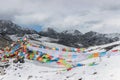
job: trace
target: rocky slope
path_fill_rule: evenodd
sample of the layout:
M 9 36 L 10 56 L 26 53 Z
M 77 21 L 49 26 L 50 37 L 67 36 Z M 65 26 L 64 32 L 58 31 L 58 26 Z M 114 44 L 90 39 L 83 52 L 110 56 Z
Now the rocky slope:
M 7 20 L 0 20 L 0 33 L 3 34 L 29 34 L 38 33 L 34 30 L 28 29 L 29 28 L 24 28 L 16 24 L 11 21 Z
M 72 47 L 87 47 L 92 46 L 105 44 L 120 40 L 120 34 L 116 33 L 112 34 L 103 34 L 91 31 L 84 34 L 79 31 L 80 30 L 71 31 L 67 31 L 67 30 L 62 32 L 58 32 L 53 29 L 49 28 L 47 29 L 49 30 L 45 31 L 39 32 L 40 36 L 43 36 L 53 38 L 58 40 L 56 41 L 52 41 L 52 42 L 61 44 Z M 5 37 L 8 35 L 12 35 L 17 34 L 17 36 L 23 36 L 25 34 L 36 34 L 38 33 L 34 30 L 28 29 L 29 28 L 24 28 L 16 24 L 11 21 L 7 20 L 0 20 L 0 30 L 1 38 L 2 40 L 4 36 Z M 1 43 L 3 42 L 1 41 L 0 41 Z M 5 41 L 4 39 L 3 41 Z
M 5 47 L 11 44 L 12 40 L 7 36 L 0 35 L 0 48 L 1 48 Z
M 38 33 L 42 36 L 50 37 L 51 38 L 60 39 L 55 43 L 57 43 L 73 47 L 87 47 L 92 46 L 105 44 L 120 40 L 120 36 L 119 34 L 115 35 L 117 34 L 103 34 L 91 31 L 84 34 L 82 34 L 79 30 L 71 31 L 73 32 L 67 31 L 68 30 L 59 33 L 54 30 L 54 29 L 49 28 L 47 29 L 49 30 L 40 32 Z
M 19 36 L 23 36 L 25 34 L 33 34 L 38 32 L 35 31 L 27 28 L 23 28 L 16 24 L 11 21 L 7 20 L 0 20 L 0 48 L 3 47 L 4 47 L 10 44 L 12 41 L 8 35 L 13 35 L 17 34 Z

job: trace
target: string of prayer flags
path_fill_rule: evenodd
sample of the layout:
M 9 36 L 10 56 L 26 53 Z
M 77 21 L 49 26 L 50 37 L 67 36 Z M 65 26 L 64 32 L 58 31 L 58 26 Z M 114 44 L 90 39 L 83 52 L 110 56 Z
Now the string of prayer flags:
M 99 53 L 97 52 L 93 54 L 93 56 L 94 58 L 99 57 Z
M 93 58 L 93 54 L 89 54 L 91 55 L 88 55 L 88 59 Z
M 106 55 L 106 52 L 100 52 L 100 57 L 102 57 Z
M 118 52 L 118 50 L 112 50 L 112 52 Z

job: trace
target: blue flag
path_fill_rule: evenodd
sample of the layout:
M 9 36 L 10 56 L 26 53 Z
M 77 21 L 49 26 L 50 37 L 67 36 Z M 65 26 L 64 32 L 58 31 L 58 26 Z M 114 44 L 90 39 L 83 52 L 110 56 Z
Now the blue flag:
M 100 56 L 102 57 L 106 55 L 106 52 L 100 52 Z

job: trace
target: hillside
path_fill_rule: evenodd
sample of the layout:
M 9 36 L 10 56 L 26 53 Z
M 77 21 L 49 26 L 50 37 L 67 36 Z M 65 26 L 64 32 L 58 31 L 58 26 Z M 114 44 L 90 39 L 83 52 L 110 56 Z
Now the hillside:
M 0 33 L 4 35 L 7 34 L 29 34 L 38 33 L 36 31 L 28 28 L 24 28 L 16 24 L 9 20 L 0 20 Z
M 101 45 L 113 42 L 120 40 L 120 35 L 118 34 L 113 34 L 115 33 L 111 34 L 104 34 L 92 31 L 82 34 L 84 33 L 82 33 L 78 30 L 71 31 L 67 30 L 62 32 L 58 32 L 51 28 L 47 28 L 49 29 L 46 31 L 42 31 L 38 33 L 42 36 L 44 36 L 52 38 L 57 39 L 59 40 L 55 42 L 61 44 L 72 47 L 88 47 L 92 46 Z
M 61 71 L 65 69 L 63 68 L 59 68 L 53 67 L 54 66 L 52 63 L 48 63 L 46 66 L 43 62 L 42 64 L 38 62 L 35 61 L 25 60 L 25 63 L 21 64 L 21 63 L 14 64 L 11 62 L 10 61 L 10 65 L 6 70 L 6 74 L 2 76 L 0 76 L 0 79 L 5 80 L 9 80 L 7 79 L 11 80 L 15 79 L 24 80 L 97 80 L 95 79 L 100 80 L 119 80 L 120 76 L 119 78 L 120 69 L 119 71 L 120 64 L 118 64 L 120 60 L 120 55 L 118 52 L 115 57 L 115 55 L 110 57 L 109 59 L 107 56 L 102 57 L 102 59 L 100 62 L 99 58 L 95 58 L 82 61 L 76 63 L 85 64 L 86 64 L 85 66 L 77 67 L 76 67 L 69 71 Z M 88 65 L 93 62 L 97 63 L 97 65 L 91 66 Z M 52 65 L 52 68 L 51 66 L 49 65 Z M 76 64 L 75 62 L 74 64 Z
M 31 29 L 25 28 L 22 27 L 16 24 L 9 20 L 0 20 L 0 48 L 3 47 L 7 46 L 8 45 L 12 42 L 12 38 L 11 40 L 10 37 L 7 35 L 14 35 L 23 36 L 25 34 L 29 34 L 38 33 L 36 31 Z

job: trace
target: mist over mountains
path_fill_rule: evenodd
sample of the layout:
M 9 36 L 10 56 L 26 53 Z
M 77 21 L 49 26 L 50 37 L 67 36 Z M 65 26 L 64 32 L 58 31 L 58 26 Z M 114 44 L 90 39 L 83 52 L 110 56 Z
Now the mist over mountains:
M 16 24 L 9 20 L 0 20 L 0 33 L 7 34 L 12 34 L 10 35 L 15 34 L 31 34 L 38 33 L 36 31 L 28 28 L 24 28 Z
M 9 20 L 0 20 L 0 37 L 2 41 L 2 38 L 5 43 L 6 43 L 7 40 L 9 44 L 10 41 L 13 41 L 6 35 L 15 35 L 17 34 L 18 36 L 22 35 L 22 36 L 26 34 L 39 34 L 41 36 L 49 37 L 51 38 L 58 39 L 58 41 L 54 41 L 54 43 L 57 43 L 72 47 L 87 47 L 92 46 L 105 44 L 113 42 L 120 40 L 120 35 L 119 33 L 107 34 L 98 33 L 93 31 L 88 32 L 83 34 L 84 33 L 82 33 L 78 30 L 71 31 L 67 30 L 66 30 L 62 32 L 58 32 L 51 28 L 49 28 L 45 31 L 42 31 L 38 33 L 37 31 L 27 28 L 24 28 L 16 24 Z
M 110 43 L 116 41 L 118 41 L 120 38 L 120 34 L 116 33 L 115 35 L 115 33 L 111 34 L 103 34 L 92 31 L 88 32 L 84 34 L 82 33 L 78 30 L 76 30 L 72 32 L 70 31 L 66 31 L 68 30 L 59 33 L 53 29 L 52 28 L 48 28 L 48 30 L 46 31 L 40 32 L 38 33 L 42 36 L 44 36 L 52 38 L 59 39 L 59 41 L 57 43 L 73 47 L 87 47 L 92 46 L 105 44 Z

